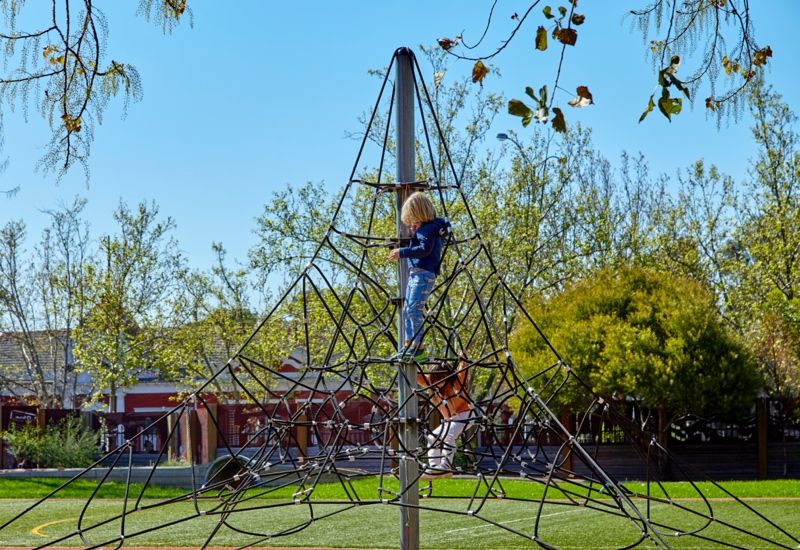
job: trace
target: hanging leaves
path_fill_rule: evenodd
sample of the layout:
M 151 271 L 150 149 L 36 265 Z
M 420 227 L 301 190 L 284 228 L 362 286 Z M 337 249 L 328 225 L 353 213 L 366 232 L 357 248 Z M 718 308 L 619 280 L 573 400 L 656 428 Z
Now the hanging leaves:
M 553 39 L 558 41 L 566 45 L 575 45 L 577 38 L 577 33 L 573 28 L 564 27 L 564 21 L 568 12 L 567 8 L 559 5 L 558 10 L 560 16 L 555 22 L 555 26 L 552 31 Z M 540 50 L 545 50 L 547 46 L 546 28 L 539 26 L 536 35 L 536 47 Z M 578 14 L 573 14 L 570 20 L 576 25 L 582 24 L 585 20 L 585 16 Z M 551 6 L 545 6 L 543 9 L 544 16 L 548 19 L 552 19 L 556 17 L 552 10 Z
M 742 65 L 739 60 L 733 60 L 724 55 L 721 61 L 725 74 L 729 76 L 737 74 L 741 74 L 742 78 L 747 82 L 753 79 L 756 75 L 756 70 L 766 64 L 768 57 L 772 56 L 772 49 L 768 46 L 762 49 L 756 49 L 753 53 L 750 65 Z
M 552 38 L 565 46 L 574 46 L 577 41 L 578 33 L 571 25 L 579 26 L 585 22 L 585 16 L 571 11 L 566 5 L 558 6 L 555 14 L 552 6 L 547 5 L 542 8 L 542 13 L 547 20 L 553 19 L 553 25 L 549 29 L 542 25 L 537 27 L 535 38 L 535 48 L 540 51 L 545 51 L 548 47 L 548 33 L 552 33 Z M 548 106 L 547 86 L 542 86 L 537 95 L 531 87 L 526 87 L 525 92 L 535 103 L 531 106 L 518 99 L 509 100 L 508 109 L 509 114 L 521 117 L 523 126 L 528 126 L 534 119 L 538 122 L 544 124 L 550 123 L 557 132 L 567 132 L 566 122 L 562 109 Z M 588 86 L 583 85 L 576 88 L 576 96 L 566 102 L 572 107 L 581 108 L 593 104 L 593 98 Z M 577 5 L 577 0 L 569 0 L 568 4 L 573 10 Z M 552 119 L 550 115 L 551 109 L 553 114 Z
M 536 35 L 535 41 L 536 49 L 542 51 L 546 50 L 548 45 L 547 42 L 547 31 L 543 26 L 539 26 L 537 30 Z
M 570 28 L 556 28 L 553 32 L 553 38 L 557 40 L 566 45 L 575 46 L 577 39 L 577 33 L 574 29 Z
M 662 92 L 657 104 L 660 112 L 671 122 L 672 116 L 680 113 L 682 109 L 682 98 L 678 97 L 672 97 L 670 93 L 670 87 L 674 87 L 685 95 L 688 100 L 690 97 L 689 90 L 676 76 L 679 69 L 681 61 L 679 56 L 676 55 L 671 57 L 670 64 L 659 71 L 658 79 L 658 83 L 662 88 Z M 656 104 L 654 101 L 654 95 L 651 95 L 646 109 L 639 118 L 639 123 L 653 110 Z M 707 108 L 710 102 L 707 98 L 706 102 Z
M 472 72 L 472 82 L 482 84 L 485 77 L 488 74 L 489 70 L 481 60 L 478 60 L 473 67 Z

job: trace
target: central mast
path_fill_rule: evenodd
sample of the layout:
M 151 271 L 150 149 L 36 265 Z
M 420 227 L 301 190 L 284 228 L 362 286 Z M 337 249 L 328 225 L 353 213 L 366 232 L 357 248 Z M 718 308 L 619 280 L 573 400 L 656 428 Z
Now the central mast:
M 419 509 L 417 449 L 418 445 L 418 408 L 416 374 L 416 365 L 413 361 L 403 360 L 398 363 L 398 398 L 401 405 L 399 421 L 400 455 L 399 465 L 401 529 L 400 550 L 419 550 Z M 413 71 L 414 53 L 406 47 L 396 50 L 396 93 L 397 193 L 397 234 L 399 240 L 410 237 L 409 230 L 401 220 L 401 208 L 410 193 L 411 185 L 402 185 L 415 181 L 414 82 Z M 401 258 L 398 262 L 398 294 L 400 309 L 398 320 L 398 352 L 402 350 L 404 343 L 404 320 L 403 307 L 408 277 L 408 263 Z

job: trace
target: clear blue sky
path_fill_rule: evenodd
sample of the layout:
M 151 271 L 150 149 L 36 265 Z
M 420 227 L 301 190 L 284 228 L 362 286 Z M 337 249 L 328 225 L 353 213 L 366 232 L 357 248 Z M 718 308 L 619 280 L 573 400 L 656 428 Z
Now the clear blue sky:
M 349 175 L 359 144 L 344 135 L 359 130 L 358 116 L 373 105 L 380 82 L 366 72 L 386 65 L 396 47 L 433 43 L 438 36 L 453 36 L 466 29 L 466 38 L 473 40 L 480 34 L 490 3 L 418 0 L 402 3 L 375 0 L 280 2 L 233 2 L 192 1 L 195 27 L 182 26 L 171 36 L 134 15 L 138 2 L 105 2 L 110 31 L 107 57 L 136 65 L 143 78 L 144 100 L 131 106 L 127 119 L 120 120 L 121 102 L 112 102 L 97 133 L 90 161 L 91 179 L 88 187 L 78 169 L 59 184 L 33 171 L 49 133 L 34 113 L 26 124 L 18 113 L 5 112 L 5 152 L 12 164 L 0 177 L 0 190 L 20 185 L 22 190 L 12 199 L 0 198 L 0 225 L 13 218 L 23 218 L 30 228 L 29 247 L 34 244 L 48 218 L 40 212 L 80 195 L 88 199 L 87 215 L 95 238 L 113 230 L 111 214 L 121 197 L 131 204 L 152 199 L 178 223 L 176 235 L 192 266 L 207 267 L 211 261 L 210 242 L 222 241 L 233 258 L 243 259 L 254 242 L 255 217 L 261 213 L 273 190 L 307 181 L 324 181 L 331 191 L 339 190 Z M 653 89 L 655 75 L 645 57 L 641 35 L 622 19 L 628 9 L 644 5 L 644 0 L 581 0 L 578 9 L 588 17 L 580 30 L 577 47 L 568 49 L 561 85 L 568 90 L 585 83 L 594 95 L 596 106 L 567 112 L 568 122 L 578 121 L 594 130 L 594 143 L 613 161 L 624 151 L 645 153 L 655 171 L 672 173 L 701 157 L 742 181 L 754 152 L 747 114 L 718 131 L 713 120 L 706 118 L 702 97 L 670 124 L 656 111 L 642 124 L 636 123 Z M 768 76 L 791 106 L 799 106 L 796 29 L 800 8 L 799 0 L 760 0 L 751 2 L 759 44 L 773 47 Z M 493 62 L 502 69 L 502 77 L 488 76 L 485 86 L 511 97 L 522 97 L 525 86 L 551 85 L 555 72 L 554 52 L 543 53 L 533 50 L 533 35 L 542 18 L 538 9 L 513 45 Z M 509 29 L 511 13 L 524 9 L 525 3 L 500 0 L 495 16 L 500 28 Z M 502 113 L 489 135 L 513 129 L 526 136 L 517 119 Z M 39 3 L 27 2 L 28 17 L 36 17 Z M 453 65 L 465 73 L 470 64 Z M 501 146 L 491 137 L 486 147 Z

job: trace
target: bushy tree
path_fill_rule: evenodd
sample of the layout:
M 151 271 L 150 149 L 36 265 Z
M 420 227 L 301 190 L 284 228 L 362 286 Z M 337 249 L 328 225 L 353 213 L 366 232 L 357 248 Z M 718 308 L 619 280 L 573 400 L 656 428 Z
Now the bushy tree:
M 562 355 L 578 377 L 599 395 L 635 398 L 644 407 L 671 411 L 675 415 L 690 412 L 708 416 L 737 417 L 749 413 L 753 398 L 761 386 L 761 380 L 747 351 L 740 341 L 724 324 L 718 314 L 715 296 L 700 284 L 684 277 L 641 267 L 604 269 L 567 287 L 565 291 L 547 300 L 533 300 L 530 304 L 531 312 L 552 344 Z M 552 365 L 552 353 L 528 324 L 520 324 L 512 339 L 512 350 L 523 371 L 530 376 Z M 578 405 L 583 390 L 576 384 L 563 393 L 563 405 Z
M 100 239 L 102 249 L 98 263 L 91 267 L 87 280 L 86 314 L 75 331 L 75 354 L 80 370 L 90 373 L 96 385 L 94 398 L 98 400 L 105 391 L 109 393 L 111 412 L 116 410 L 115 390 L 135 384 L 138 380 L 137 375 L 146 369 L 160 370 L 164 358 L 159 352 L 159 342 L 167 337 L 177 320 L 175 298 L 178 292 L 178 279 L 183 270 L 183 260 L 171 235 L 174 225 L 171 218 L 159 219 L 157 204 L 140 203 L 134 211 L 122 202 L 114 214 L 120 233 Z
M 76 379 L 71 351 L 72 330 L 82 317 L 86 282 L 86 271 L 91 262 L 87 224 L 80 215 L 87 201 L 76 198 L 72 204 L 49 212 L 52 222 L 43 232 L 41 240 L 30 250 L 25 247 L 26 229 L 24 222 L 16 220 L 9 221 L 0 230 L 0 332 L 5 333 L 4 338 L 11 341 L 14 354 L 23 360 L 16 364 L 0 364 L 0 383 L 4 391 L 17 396 L 35 395 L 36 401 L 43 406 L 67 406 L 75 390 Z
M 252 305 L 247 270 L 241 266 L 232 268 L 226 264 L 226 251 L 220 243 L 213 243 L 212 248 L 216 256 L 216 263 L 208 270 L 198 270 L 188 271 L 179 275 L 179 297 L 176 301 L 176 324 L 164 333 L 164 337 L 157 342 L 157 352 L 161 358 L 162 375 L 188 388 L 194 389 L 201 382 L 211 378 L 226 366 L 228 359 L 232 357 L 251 333 L 259 320 Z M 223 401 L 238 391 L 230 376 L 224 374 L 215 378 L 213 384 L 206 390 L 214 393 Z
M 742 250 L 743 287 L 748 291 L 747 301 L 742 304 L 742 318 L 753 321 L 743 325 L 750 336 L 767 378 L 769 389 L 775 394 L 783 397 L 800 395 L 800 267 L 800 147 L 796 127 L 797 117 L 775 91 L 760 86 L 753 91 L 750 104 L 756 122 L 752 133 L 760 149 L 753 166 L 747 191 L 750 198 L 744 206 L 744 218 L 739 233 Z

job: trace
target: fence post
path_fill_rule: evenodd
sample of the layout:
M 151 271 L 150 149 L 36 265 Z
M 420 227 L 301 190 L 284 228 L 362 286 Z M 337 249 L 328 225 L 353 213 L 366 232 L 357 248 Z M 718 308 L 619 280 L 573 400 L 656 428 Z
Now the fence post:
M 308 435 L 309 431 L 308 424 L 308 417 L 307 413 L 304 409 L 298 417 L 298 423 L 296 426 L 296 438 L 298 449 L 298 456 L 304 460 L 307 458 L 308 448 Z
M 196 411 L 196 417 L 199 430 L 199 447 L 200 451 L 197 464 L 210 464 L 216 457 L 218 435 L 216 426 L 212 420 L 218 418 L 217 413 L 217 404 L 213 403 L 206 403 Z
M 181 434 L 181 439 L 183 446 L 183 451 L 182 455 L 184 459 L 188 464 L 193 465 L 197 463 L 197 412 L 193 409 L 187 409 L 181 417 L 181 424 L 180 428 Z
M 167 433 L 172 434 L 168 439 L 166 443 L 167 447 L 167 457 L 168 461 L 173 462 L 177 460 L 178 456 L 178 447 L 180 436 L 180 430 L 178 426 L 176 429 L 176 424 L 178 420 L 178 413 L 172 413 L 167 416 Z
M 0 437 L 0 469 L 5 469 L 5 455 L 6 457 L 5 444 L 4 439 Z M 3 421 L 3 406 L 4 405 L 0 404 L 0 432 L 5 431 L 6 427 Z
M 571 430 L 574 430 L 575 425 L 574 416 L 571 410 L 564 406 L 562 406 L 560 413 L 560 422 Z M 572 452 L 571 447 L 565 445 L 562 449 L 562 455 L 559 459 L 563 462 L 562 467 L 568 471 L 572 471 L 573 464 L 572 461 Z
M 768 411 L 767 407 L 768 403 L 766 397 L 759 395 L 756 407 L 756 420 L 758 448 L 758 479 L 762 480 L 767 478 L 768 468 L 768 458 L 767 454 L 768 446 Z

